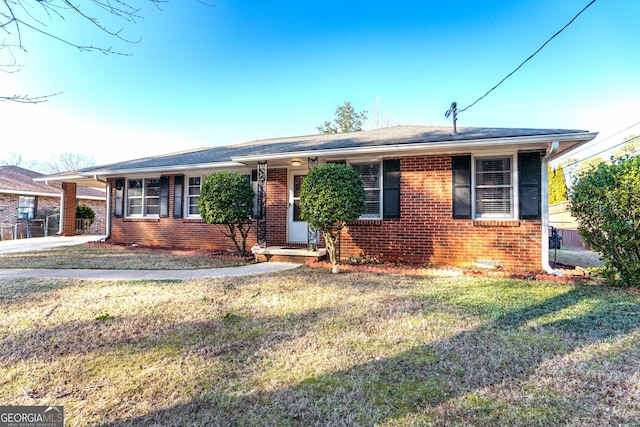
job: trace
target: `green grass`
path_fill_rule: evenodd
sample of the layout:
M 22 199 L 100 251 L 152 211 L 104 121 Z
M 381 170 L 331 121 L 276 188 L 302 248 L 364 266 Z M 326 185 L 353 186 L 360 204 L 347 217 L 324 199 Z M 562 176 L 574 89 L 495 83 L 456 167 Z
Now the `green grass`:
M 235 266 L 246 263 L 238 258 L 228 256 L 224 257 L 214 256 L 206 252 L 155 250 L 148 248 L 129 248 L 112 245 L 78 245 L 18 253 L 0 254 L 0 269 L 28 268 L 39 269 L 102 269 L 143 270 L 171 270 L 215 268 Z
M 0 281 L 0 405 L 64 405 L 66 421 L 75 426 L 216 425 L 359 425 L 367 426 L 462 425 L 496 426 L 509 425 L 635 425 L 640 417 L 640 293 L 608 287 L 528 281 L 347 272 L 336 275 L 305 267 L 272 275 L 228 279 L 173 282 L 46 281 L 42 280 Z

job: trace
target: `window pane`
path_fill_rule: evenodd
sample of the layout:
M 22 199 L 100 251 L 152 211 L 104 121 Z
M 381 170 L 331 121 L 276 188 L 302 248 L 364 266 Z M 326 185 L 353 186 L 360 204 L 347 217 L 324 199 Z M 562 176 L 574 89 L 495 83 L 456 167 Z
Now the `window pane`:
M 293 179 L 294 183 L 294 192 L 293 197 L 298 198 L 300 197 L 300 194 L 302 183 L 305 177 L 305 175 L 294 175 Z
M 160 181 L 160 179 L 146 179 L 145 182 L 145 196 L 150 197 L 159 197 Z
M 366 195 L 365 216 L 379 216 L 380 212 L 380 190 L 366 190 Z
M 366 194 L 365 217 L 380 217 L 380 209 L 381 205 L 380 201 L 381 189 L 381 170 L 380 163 L 362 163 L 360 164 L 352 164 L 350 165 L 356 172 L 362 180 L 364 189 Z
M 371 164 L 353 164 L 352 167 L 358 174 L 362 180 L 364 188 L 370 188 L 374 187 L 379 188 L 380 184 L 380 163 L 373 163 Z
M 128 197 L 140 197 L 142 196 L 142 192 L 143 182 L 142 180 L 130 180 L 129 183 L 128 193 Z
M 19 196 L 18 205 L 18 218 L 23 219 L 28 219 L 26 218 L 33 219 L 35 216 L 35 210 L 36 200 L 35 196 Z
M 159 215 L 159 205 L 147 205 L 146 214 L 149 215 Z
M 512 205 L 512 184 L 511 157 L 503 158 L 476 159 L 475 205 L 477 216 L 501 217 L 512 216 L 513 212 Z
M 128 215 L 141 215 L 142 213 L 142 201 L 141 197 L 136 199 L 130 199 L 128 205 Z
M 189 197 L 188 200 L 188 211 L 189 215 L 198 215 L 199 213 L 198 197 Z

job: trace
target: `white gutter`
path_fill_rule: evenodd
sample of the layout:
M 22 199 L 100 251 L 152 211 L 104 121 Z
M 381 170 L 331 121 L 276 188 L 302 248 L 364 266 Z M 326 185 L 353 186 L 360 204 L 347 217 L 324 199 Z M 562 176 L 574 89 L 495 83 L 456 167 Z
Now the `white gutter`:
M 548 273 L 553 275 L 562 276 L 562 273 L 552 268 L 549 263 L 549 217 L 548 194 L 548 164 L 549 160 L 559 149 L 559 141 L 553 141 L 550 149 L 547 154 L 543 157 L 541 164 L 541 204 L 542 210 L 541 214 L 542 218 L 542 268 Z
M 107 181 L 99 179 L 97 175 L 94 175 L 93 177 L 95 181 L 102 183 L 106 185 L 106 214 L 105 235 L 103 240 L 109 239 L 111 232 L 111 184 Z
M 6 189 L 0 189 L 0 194 L 14 194 L 28 196 L 52 197 L 55 197 L 59 196 L 59 193 L 51 193 L 35 192 L 18 190 Z

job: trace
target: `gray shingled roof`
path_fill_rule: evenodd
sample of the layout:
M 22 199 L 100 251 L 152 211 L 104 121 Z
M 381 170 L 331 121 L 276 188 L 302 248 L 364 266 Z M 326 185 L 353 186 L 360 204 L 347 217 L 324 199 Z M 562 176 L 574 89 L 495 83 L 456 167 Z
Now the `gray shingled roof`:
M 84 169 L 76 172 L 90 175 L 93 171 L 103 173 L 115 173 L 126 170 L 168 168 L 183 166 L 224 163 L 245 157 L 276 156 L 280 155 L 285 158 L 292 153 L 364 148 L 371 147 L 398 146 L 412 144 L 433 144 L 480 140 L 573 134 L 588 132 L 580 130 L 553 129 L 499 128 L 459 128 L 457 135 L 451 135 L 452 127 L 414 126 L 394 126 L 375 130 L 327 135 L 314 135 L 260 140 L 233 145 L 212 147 L 137 159 Z
M 37 178 L 44 177 L 44 174 L 16 166 L 0 166 L 0 192 L 12 194 L 27 194 L 60 196 L 61 190 L 59 185 L 48 185 L 43 182 L 34 182 L 32 178 Z M 94 189 L 81 186 L 77 188 L 77 197 L 81 199 L 84 198 L 89 198 L 93 199 L 97 198 L 106 199 L 105 192 Z

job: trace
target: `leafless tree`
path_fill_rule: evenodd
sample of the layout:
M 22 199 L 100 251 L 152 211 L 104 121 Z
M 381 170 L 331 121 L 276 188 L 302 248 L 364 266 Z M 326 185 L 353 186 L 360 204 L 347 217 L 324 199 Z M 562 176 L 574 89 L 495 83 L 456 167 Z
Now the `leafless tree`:
M 95 165 L 95 160 L 93 157 L 80 153 L 63 152 L 57 156 L 53 156 L 41 165 L 39 169 L 46 174 L 55 174 L 63 172 L 81 169 Z
M 5 166 L 17 166 L 32 170 L 36 170 L 38 167 L 38 162 L 31 160 L 24 160 L 22 153 L 7 151 L 4 156 L 0 160 L 0 165 Z

